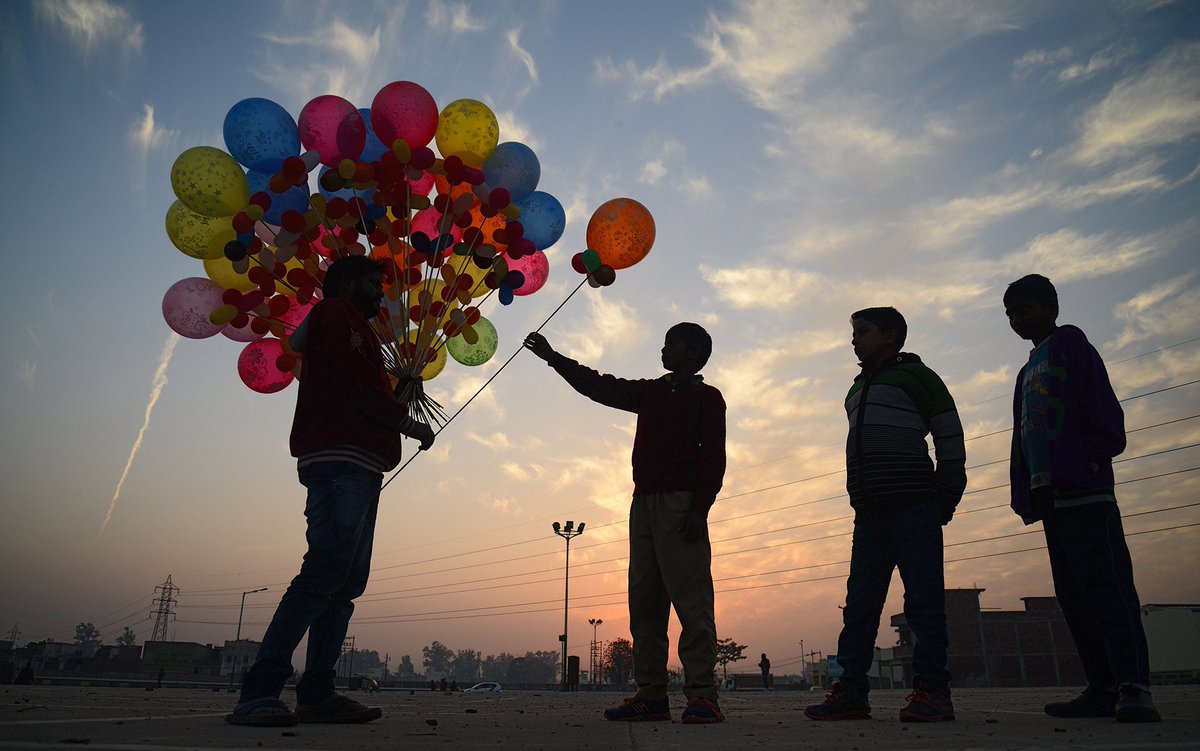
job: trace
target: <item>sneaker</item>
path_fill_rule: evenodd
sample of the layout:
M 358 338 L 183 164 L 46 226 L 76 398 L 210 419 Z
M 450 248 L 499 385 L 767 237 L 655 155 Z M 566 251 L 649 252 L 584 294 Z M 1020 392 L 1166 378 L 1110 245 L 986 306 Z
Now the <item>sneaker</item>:
M 1080 695 L 1069 701 L 1047 703 L 1044 708 L 1045 715 L 1060 718 L 1110 718 L 1114 716 L 1117 699 L 1116 692 L 1087 688 Z
M 621 706 L 604 710 L 605 719 L 615 721 L 670 721 L 669 700 L 661 700 L 657 701 L 642 699 L 635 696 L 624 700 Z
M 808 706 L 804 709 L 804 713 L 809 719 L 822 721 L 845 720 L 863 720 L 870 719 L 870 704 L 864 699 L 853 698 L 846 695 L 841 682 L 835 682 L 823 703 Z
M 900 710 L 899 717 L 901 721 L 912 722 L 932 722 L 951 721 L 955 719 L 954 709 L 948 688 L 923 686 L 915 688 L 906 696 L 907 705 Z
M 1161 715 L 1154 705 L 1150 692 L 1131 685 L 1126 685 L 1119 688 L 1114 713 L 1117 720 L 1121 722 L 1156 722 L 1161 721 Z
M 700 698 L 693 698 L 688 700 L 688 704 L 682 714 L 681 722 L 685 724 L 718 723 L 724 721 L 724 716 L 716 702 L 708 699 Z

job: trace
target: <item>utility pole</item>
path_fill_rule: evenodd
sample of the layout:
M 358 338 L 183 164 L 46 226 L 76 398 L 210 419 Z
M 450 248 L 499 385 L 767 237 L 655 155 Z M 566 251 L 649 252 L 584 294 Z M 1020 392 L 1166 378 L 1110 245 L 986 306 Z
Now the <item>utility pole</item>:
M 172 581 L 171 575 L 168 575 L 167 581 L 155 588 L 156 598 L 152 603 L 155 607 L 155 624 L 149 641 L 168 641 L 168 628 L 170 621 L 174 619 L 174 606 L 176 602 L 176 597 L 180 590 Z
M 21 633 L 18 622 L 14 624 L 9 634 L 9 640 L 12 644 L 12 648 L 14 651 L 17 647 L 17 642 Z
M 804 643 L 803 639 L 799 639 L 799 644 L 801 648 L 802 667 L 801 676 L 801 684 L 806 687 L 807 681 L 807 659 L 804 653 Z
M 567 653 L 569 594 L 569 552 L 571 539 L 583 533 L 585 525 L 582 521 L 576 529 L 573 521 L 568 520 L 564 527 L 558 522 L 554 522 L 552 526 L 554 533 L 566 540 L 566 558 L 564 584 L 564 623 L 563 632 L 560 638 L 562 646 L 562 691 L 568 691 Z

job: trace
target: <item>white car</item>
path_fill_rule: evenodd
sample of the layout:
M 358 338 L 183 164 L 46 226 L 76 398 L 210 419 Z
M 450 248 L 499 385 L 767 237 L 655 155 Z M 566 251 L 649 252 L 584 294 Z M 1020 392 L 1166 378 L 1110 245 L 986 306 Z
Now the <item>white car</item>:
M 477 694 L 486 693 L 500 693 L 502 690 L 501 684 L 494 682 L 482 682 L 464 690 L 463 693 Z

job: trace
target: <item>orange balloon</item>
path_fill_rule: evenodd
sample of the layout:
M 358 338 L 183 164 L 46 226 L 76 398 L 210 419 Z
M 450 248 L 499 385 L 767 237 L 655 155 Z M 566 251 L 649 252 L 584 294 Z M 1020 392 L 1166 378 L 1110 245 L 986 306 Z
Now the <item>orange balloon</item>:
M 587 246 L 597 252 L 603 264 L 616 269 L 628 268 L 642 260 L 649 252 L 655 240 L 655 224 L 650 212 L 638 201 L 628 198 L 616 198 L 606 202 L 596 209 L 589 221 L 586 233 Z

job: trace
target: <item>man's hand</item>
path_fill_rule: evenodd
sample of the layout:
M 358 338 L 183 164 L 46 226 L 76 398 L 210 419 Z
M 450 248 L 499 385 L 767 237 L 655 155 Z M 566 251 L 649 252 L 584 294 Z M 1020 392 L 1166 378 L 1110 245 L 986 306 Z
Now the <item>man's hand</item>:
M 707 522 L 704 515 L 694 510 L 689 510 L 680 527 L 683 537 L 685 541 L 692 542 L 700 540 L 705 534 L 707 530 Z
M 408 436 L 420 442 L 419 450 L 428 450 L 433 444 L 435 440 L 435 434 L 431 427 L 425 423 L 417 422 L 411 432 L 407 433 Z
M 523 342 L 523 346 L 539 358 L 548 362 L 556 353 L 545 337 L 539 333 L 534 332 L 527 335 Z

